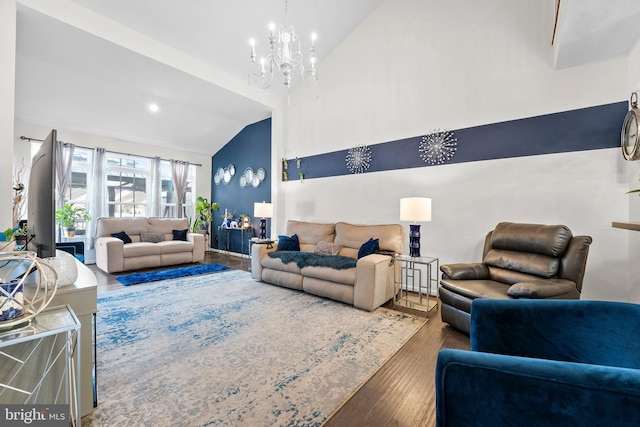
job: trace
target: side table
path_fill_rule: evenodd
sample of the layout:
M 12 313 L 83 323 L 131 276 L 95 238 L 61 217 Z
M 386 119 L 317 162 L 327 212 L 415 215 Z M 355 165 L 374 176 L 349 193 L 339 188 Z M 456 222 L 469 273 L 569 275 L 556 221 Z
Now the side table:
M 420 257 L 413 257 L 406 255 L 397 255 L 394 260 L 401 262 L 402 277 L 401 282 L 400 289 L 396 289 L 394 296 L 394 306 L 400 306 L 426 312 L 428 317 L 430 311 L 438 306 L 437 291 L 439 264 L 439 258 L 422 256 Z M 425 273 L 425 279 L 423 283 L 423 273 Z

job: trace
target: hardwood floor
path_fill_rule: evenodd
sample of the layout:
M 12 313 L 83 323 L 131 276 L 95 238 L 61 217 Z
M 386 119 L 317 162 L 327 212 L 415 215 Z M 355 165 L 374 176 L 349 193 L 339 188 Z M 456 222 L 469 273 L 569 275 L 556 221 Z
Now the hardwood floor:
M 435 426 L 435 367 L 437 354 L 441 348 L 450 348 L 469 349 L 469 337 L 442 323 L 439 311 L 433 310 L 430 314 L 428 322 L 339 409 L 324 423 L 325 427 L 388 426 L 400 427 Z M 210 252 L 206 254 L 204 262 L 225 264 L 234 269 L 249 271 L 250 263 L 249 259 Z M 98 269 L 95 265 L 88 265 L 96 274 L 99 293 L 122 288 L 115 275 L 107 274 Z

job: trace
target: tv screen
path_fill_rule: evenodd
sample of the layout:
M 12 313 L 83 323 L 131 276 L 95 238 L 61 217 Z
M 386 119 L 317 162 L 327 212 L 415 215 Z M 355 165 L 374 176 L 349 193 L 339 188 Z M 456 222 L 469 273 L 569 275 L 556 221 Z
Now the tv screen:
M 28 245 L 27 249 L 36 252 L 39 258 L 54 257 L 56 250 L 55 245 L 56 240 L 55 233 L 55 175 L 57 130 L 53 129 L 49 134 L 32 160 L 27 191 L 27 207 Z

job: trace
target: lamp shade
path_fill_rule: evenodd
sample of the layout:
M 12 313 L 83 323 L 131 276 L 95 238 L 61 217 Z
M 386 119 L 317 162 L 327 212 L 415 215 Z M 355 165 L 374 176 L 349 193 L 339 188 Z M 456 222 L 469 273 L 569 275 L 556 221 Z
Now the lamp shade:
M 402 198 L 400 201 L 400 221 L 423 222 L 431 221 L 431 199 L 422 197 L 413 197 L 411 198 Z
M 254 204 L 254 217 L 257 218 L 271 218 L 273 214 L 273 206 L 271 203 L 261 202 L 257 202 L 255 203 Z

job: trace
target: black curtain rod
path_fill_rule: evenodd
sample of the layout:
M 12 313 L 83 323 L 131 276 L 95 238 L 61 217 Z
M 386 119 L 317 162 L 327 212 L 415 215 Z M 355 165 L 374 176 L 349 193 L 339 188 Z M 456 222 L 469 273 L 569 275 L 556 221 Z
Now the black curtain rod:
M 108 151 L 115 154 L 118 154 L 128 156 L 133 156 L 146 158 L 153 159 L 153 157 L 146 156 L 140 155 L 136 155 L 128 153 L 119 152 L 113 151 Z M 24 136 L 20 136 L 20 140 L 25 140 L 30 142 L 33 141 L 44 142 L 44 140 L 33 138 L 28 137 Z M 196 163 L 192 163 L 188 162 L 188 163 L 198 167 L 202 167 L 202 164 Z M 82 148 L 88 149 L 92 149 L 94 148 L 81 146 L 76 145 L 77 147 Z M 162 159 L 160 160 L 170 161 L 170 159 Z

